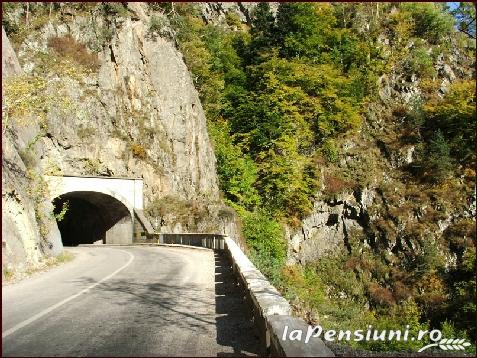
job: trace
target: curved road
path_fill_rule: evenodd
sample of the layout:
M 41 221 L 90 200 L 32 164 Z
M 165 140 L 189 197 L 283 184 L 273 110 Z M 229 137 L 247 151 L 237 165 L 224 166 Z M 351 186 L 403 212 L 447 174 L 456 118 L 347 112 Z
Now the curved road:
M 258 354 L 258 340 L 254 333 L 250 312 L 245 305 L 224 258 L 211 250 L 161 246 L 157 247 L 79 247 L 67 249 L 76 255 L 74 260 L 29 279 L 2 288 L 2 356 L 223 356 L 254 355 Z

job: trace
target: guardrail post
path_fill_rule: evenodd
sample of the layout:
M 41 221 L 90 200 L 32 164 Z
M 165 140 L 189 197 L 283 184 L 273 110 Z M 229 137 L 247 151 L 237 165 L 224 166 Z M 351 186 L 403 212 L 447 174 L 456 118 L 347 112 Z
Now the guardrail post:
M 221 234 L 190 233 L 158 233 L 154 234 L 158 237 L 158 244 L 176 244 L 194 246 L 202 247 L 211 249 L 216 250 L 225 250 L 225 236 Z

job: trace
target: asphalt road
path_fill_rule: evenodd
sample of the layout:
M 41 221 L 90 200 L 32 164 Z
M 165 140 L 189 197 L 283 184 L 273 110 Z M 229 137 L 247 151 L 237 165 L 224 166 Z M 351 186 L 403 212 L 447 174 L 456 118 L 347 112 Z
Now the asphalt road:
M 74 260 L 29 279 L 2 288 L 2 356 L 223 356 L 256 355 L 258 351 L 258 340 L 255 335 L 250 312 L 242 300 L 240 292 L 233 282 L 233 276 L 223 257 L 210 250 L 175 247 L 77 247 L 68 249 L 76 255 Z

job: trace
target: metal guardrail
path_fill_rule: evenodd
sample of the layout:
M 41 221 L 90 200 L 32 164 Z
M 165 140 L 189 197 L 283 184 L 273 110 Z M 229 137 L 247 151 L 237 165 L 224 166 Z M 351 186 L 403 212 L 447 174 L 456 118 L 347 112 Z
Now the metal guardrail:
M 146 238 L 145 242 L 153 243 L 166 244 L 172 244 L 183 245 L 206 248 L 216 250 L 224 250 L 224 235 L 219 234 L 197 233 L 150 233 L 142 232 L 141 234 L 145 236 Z
M 159 235 L 159 243 L 170 244 L 176 244 L 192 246 L 201 247 L 218 250 L 224 250 L 224 236 L 219 234 L 188 233 L 184 234 L 169 234 L 163 233 Z

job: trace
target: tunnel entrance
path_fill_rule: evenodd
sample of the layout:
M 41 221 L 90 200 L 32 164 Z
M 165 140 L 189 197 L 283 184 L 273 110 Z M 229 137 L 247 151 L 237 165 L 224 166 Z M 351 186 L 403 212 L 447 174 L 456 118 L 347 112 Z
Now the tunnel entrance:
M 76 246 L 80 244 L 123 243 L 128 243 L 132 242 L 132 219 L 128 208 L 120 201 L 112 196 L 97 192 L 87 191 L 80 191 L 63 194 L 53 200 L 54 210 L 64 246 Z M 67 209 L 62 218 L 58 217 L 67 204 Z

